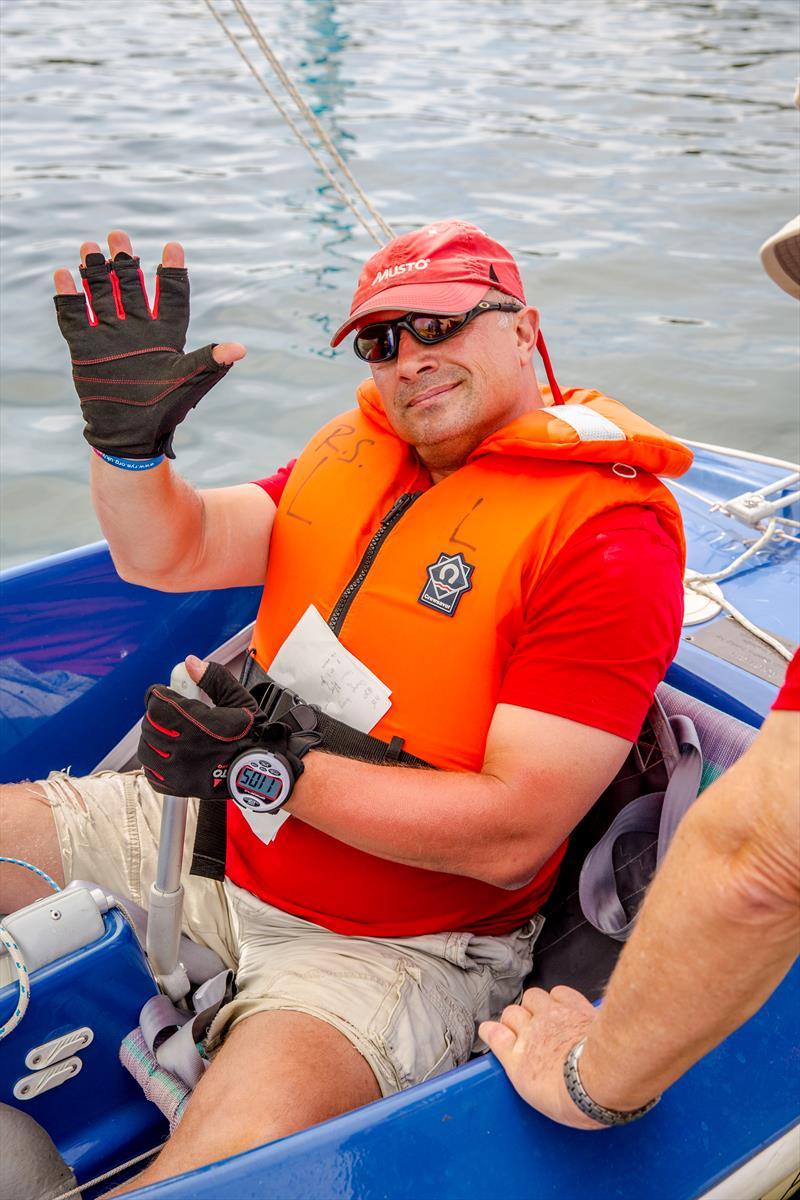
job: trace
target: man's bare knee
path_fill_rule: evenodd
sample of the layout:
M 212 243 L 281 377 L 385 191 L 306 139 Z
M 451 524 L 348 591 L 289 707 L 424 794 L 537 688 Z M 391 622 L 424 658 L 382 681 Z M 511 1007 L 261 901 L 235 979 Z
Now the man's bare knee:
M 18 858 L 37 866 L 51 876 L 61 887 L 65 884 L 58 838 L 51 807 L 41 787 L 35 783 L 25 782 L 0 786 L 0 852 L 3 856 Z M 1 863 L 0 868 L 0 912 L 10 912 L 48 893 L 48 885 L 33 873 L 13 864 Z
M 239 1104 L 231 1103 L 230 1113 L 238 1113 L 231 1125 L 250 1129 L 257 1142 L 270 1141 L 380 1098 L 380 1089 L 371 1068 L 349 1039 L 328 1023 L 304 1013 L 292 1011 L 269 1011 L 254 1014 L 237 1024 L 216 1056 L 213 1073 L 209 1071 L 192 1102 L 197 1119 L 219 1119 L 219 1091 L 230 1097 L 238 1094 Z
M 369 1064 L 345 1036 L 324 1021 L 296 1011 L 268 1011 L 254 1014 L 239 1023 L 232 1031 L 193 1094 L 182 1121 L 157 1161 L 119 1192 L 161 1180 L 280 1138 L 380 1098 L 381 1092 Z

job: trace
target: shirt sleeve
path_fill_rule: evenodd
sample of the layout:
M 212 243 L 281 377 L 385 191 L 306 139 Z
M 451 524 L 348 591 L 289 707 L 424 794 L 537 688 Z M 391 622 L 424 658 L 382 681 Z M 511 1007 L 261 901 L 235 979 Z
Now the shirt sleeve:
M 637 738 L 657 684 L 661 681 L 677 650 L 683 615 L 683 589 L 680 560 L 676 546 L 651 510 L 631 506 L 594 516 L 573 536 L 529 595 L 522 632 L 511 652 L 498 701 L 543 711 L 601 729 L 632 741 Z
M 772 707 L 776 710 L 784 710 L 795 711 L 800 710 L 800 650 L 798 650 L 791 661 L 788 668 L 784 683 Z
M 297 459 L 293 459 L 272 475 L 263 479 L 252 481 L 258 486 L 262 487 L 270 496 L 277 505 L 280 501 L 285 485 Z

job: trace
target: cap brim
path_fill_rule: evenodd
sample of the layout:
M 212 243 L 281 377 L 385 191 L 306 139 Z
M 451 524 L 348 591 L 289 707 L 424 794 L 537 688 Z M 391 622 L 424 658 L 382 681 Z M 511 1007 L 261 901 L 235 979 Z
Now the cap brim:
M 473 308 L 493 285 L 481 283 L 414 283 L 385 289 L 353 311 L 332 337 L 330 345 L 335 348 L 368 314 L 385 311 L 418 312 L 441 314 L 466 312 Z
M 765 270 L 778 286 L 795 298 L 800 299 L 800 215 L 789 222 L 779 231 L 766 241 L 760 250 L 761 261 Z

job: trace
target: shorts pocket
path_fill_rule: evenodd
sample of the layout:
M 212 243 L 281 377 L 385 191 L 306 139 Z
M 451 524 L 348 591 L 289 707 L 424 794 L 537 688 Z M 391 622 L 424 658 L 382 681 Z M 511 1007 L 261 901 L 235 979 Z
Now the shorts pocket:
M 468 966 L 488 967 L 495 981 L 527 976 L 532 968 L 533 946 L 543 926 L 544 920 L 538 913 L 517 930 L 505 935 L 471 935 L 464 951 Z
M 474 1036 L 474 1017 L 459 1001 L 409 959 L 401 958 L 398 962 L 394 981 L 375 1015 L 368 1032 L 370 1038 L 380 1050 L 397 1079 L 397 1088 L 403 1088 L 433 1077 L 465 1062 L 470 1054 Z

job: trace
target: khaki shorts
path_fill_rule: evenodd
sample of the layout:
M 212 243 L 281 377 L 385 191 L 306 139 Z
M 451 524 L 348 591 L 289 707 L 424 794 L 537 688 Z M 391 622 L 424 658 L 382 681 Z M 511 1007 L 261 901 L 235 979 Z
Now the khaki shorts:
M 228 1031 L 252 1014 L 273 1010 L 294 1010 L 327 1022 L 347 1037 L 369 1063 L 385 1096 L 459 1065 L 485 1046 L 476 1037 L 477 1022 L 498 1014 L 518 997 L 532 962 L 532 946 L 543 921 L 537 916 L 518 931 L 497 937 L 458 932 L 389 939 L 340 935 L 271 906 L 225 879 L 224 884 L 188 874 L 185 866 L 183 930 L 192 939 L 214 950 L 236 972 L 237 994 L 221 1009 L 211 1027 L 207 1049 L 212 1055 Z M 146 907 L 156 868 L 161 801 L 140 772 L 121 774 L 106 771 L 83 779 L 55 772 L 41 784 L 54 813 L 66 880 L 89 879 Z M 196 803 L 191 800 L 183 862 L 189 866 L 194 835 Z

